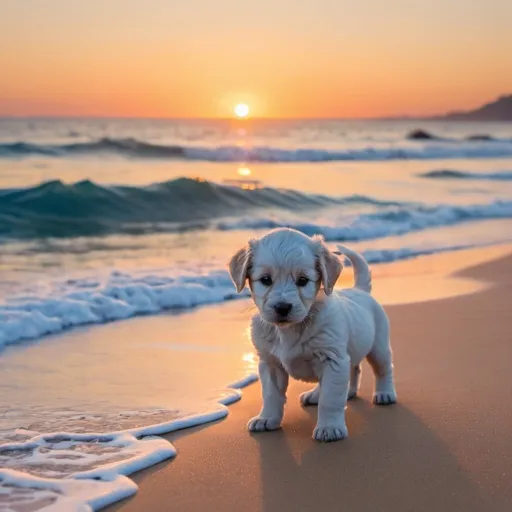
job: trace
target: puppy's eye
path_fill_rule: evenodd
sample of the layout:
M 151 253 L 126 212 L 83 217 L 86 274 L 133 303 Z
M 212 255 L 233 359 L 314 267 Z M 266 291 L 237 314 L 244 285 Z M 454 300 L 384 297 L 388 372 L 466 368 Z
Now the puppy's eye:
M 309 280 L 307 277 L 303 276 L 300 276 L 296 282 L 297 286 L 301 287 L 305 287 L 309 282 Z
M 265 286 L 267 286 L 267 287 L 272 285 L 272 279 L 269 275 L 265 275 L 260 278 L 260 282 Z

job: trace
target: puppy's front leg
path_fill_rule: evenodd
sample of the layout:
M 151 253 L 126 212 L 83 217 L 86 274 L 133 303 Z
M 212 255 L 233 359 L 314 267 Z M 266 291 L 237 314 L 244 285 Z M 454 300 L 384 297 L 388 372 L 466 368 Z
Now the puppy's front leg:
M 289 378 L 288 374 L 280 364 L 276 362 L 268 362 L 264 360 L 260 360 L 259 365 L 259 374 L 262 388 L 263 406 L 259 415 L 251 419 L 248 423 L 248 430 L 253 432 L 273 430 L 280 428 L 284 412 L 284 405 L 286 401 L 286 394 Z
M 325 361 L 321 377 L 320 394 L 318 406 L 318 422 L 312 436 L 315 440 L 327 442 L 340 440 L 348 436 L 348 432 L 345 421 L 345 410 L 350 374 L 350 361 L 348 357 L 334 360 L 332 359 Z

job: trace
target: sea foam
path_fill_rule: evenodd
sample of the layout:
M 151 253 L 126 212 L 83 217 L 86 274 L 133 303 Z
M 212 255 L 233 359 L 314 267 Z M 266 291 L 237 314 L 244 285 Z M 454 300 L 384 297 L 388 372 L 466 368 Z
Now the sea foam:
M 69 279 L 48 284 L 44 293 L 39 290 L 39 295 L 12 296 L 0 306 L 0 347 L 39 338 L 45 335 L 61 332 L 82 325 L 107 323 L 141 315 L 157 314 L 167 310 L 181 310 L 248 297 L 248 290 L 238 296 L 226 269 L 219 269 L 205 273 L 174 275 L 175 268 L 164 269 L 141 271 L 132 274 L 125 272 L 113 271 L 105 278 L 97 274 L 87 279 Z M 362 252 L 369 263 L 374 264 L 402 260 L 422 255 L 460 249 L 468 245 L 444 245 L 446 246 L 366 250 Z
M 144 277 L 113 271 L 105 282 L 79 280 L 67 286 L 68 293 L 61 294 L 55 290 L 63 287 L 58 285 L 47 296 L 14 298 L 0 305 L 0 347 L 24 340 L 34 339 L 81 325 L 102 323 L 124 319 L 138 315 L 154 314 L 165 310 L 180 309 L 187 309 L 202 305 L 221 302 L 233 299 L 237 296 L 230 277 L 224 269 L 194 276 L 186 275 L 171 277 L 162 274 L 157 280 L 152 273 Z
M 29 436 L 26 431 L 14 432 L 13 437 L 19 437 L 25 440 L 12 442 L 0 440 L 0 507 L 5 503 L 12 510 L 22 509 L 33 510 L 43 509 L 52 512 L 88 512 L 99 509 L 134 494 L 137 490 L 137 485 L 126 477 L 131 474 L 175 456 L 177 452 L 171 443 L 157 435 L 214 421 L 224 417 L 229 413 L 226 405 L 241 399 L 241 388 L 258 379 L 254 373 L 230 385 L 234 388 L 227 390 L 211 411 L 140 427 L 108 433 L 77 433 L 59 432 Z
M 274 217 L 254 216 L 216 222 L 216 228 L 222 230 L 229 230 L 272 229 L 280 227 L 290 227 L 298 230 L 308 235 L 321 234 L 328 241 L 357 241 L 381 238 L 409 233 L 435 227 L 447 226 L 475 220 L 511 218 L 512 214 L 512 201 L 496 201 L 486 204 L 462 205 L 435 205 L 413 204 L 390 208 L 371 213 L 365 213 L 355 216 L 344 215 L 338 219 L 330 219 L 329 224 L 311 223 L 289 220 L 279 220 Z

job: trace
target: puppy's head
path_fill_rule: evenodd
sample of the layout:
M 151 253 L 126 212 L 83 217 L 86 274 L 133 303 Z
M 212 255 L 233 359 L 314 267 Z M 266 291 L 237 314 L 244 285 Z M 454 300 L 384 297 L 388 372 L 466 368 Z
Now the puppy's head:
M 248 246 L 241 249 L 231 258 L 229 270 L 238 292 L 242 292 L 248 280 L 254 302 L 264 320 L 278 326 L 285 327 L 302 322 L 307 316 L 316 299 L 319 290 L 323 287 L 325 294 L 330 295 L 342 269 L 339 259 L 328 250 L 321 237 L 309 237 L 295 230 L 287 229 L 276 229 L 257 240 L 251 240 Z

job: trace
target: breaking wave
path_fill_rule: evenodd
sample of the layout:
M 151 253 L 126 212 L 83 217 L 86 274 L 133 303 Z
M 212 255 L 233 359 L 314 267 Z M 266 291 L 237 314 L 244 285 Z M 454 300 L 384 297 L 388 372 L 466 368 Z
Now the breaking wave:
M 343 161 L 371 161 L 415 159 L 512 157 L 512 140 L 487 138 L 455 141 L 436 139 L 410 142 L 404 141 L 404 145 L 371 146 L 360 148 L 333 149 L 321 148 L 298 148 L 294 149 L 265 146 L 245 147 L 225 145 L 216 147 L 155 144 L 133 138 L 102 138 L 94 141 L 59 144 L 41 144 L 25 141 L 12 142 L 0 144 L 0 158 L 17 158 L 31 156 L 63 157 L 76 156 L 90 156 L 110 154 L 132 158 L 151 159 L 173 159 L 196 160 L 219 162 L 316 162 Z
M 65 331 L 77 326 L 92 324 L 101 324 L 125 319 L 136 316 L 156 314 L 170 310 L 185 310 L 209 304 L 219 303 L 248 296 L 248 291 L 238 296 L 226 269 L 219 269 L 204 273 L 181 275 L 174 269 L 150 271 L 145 274 L 114 271 L 105 279 L 95 276 L 85 279 L 71 279 L 53 284 L 52 291 L 43 295 L 16 297 L 0 305 L 0 348 L 27 340 L 36 339 L 46 335 Z M 424 248 L 371 249 L 361 252 L 370 264 L 384 263 L 412 258 L 417 256 L 461 249 L 466 246 L 443 246 Z
M 0 237 L 23 239 L 49 237 L 91 236 L 109 234 L 139 234 L 163 232 L 175 232 L 212 227 L 212 219 L 243 214 L 250 210 L 269 208 L 292 211 L 300 211 L 337 205 L 360 204 L 375 206 L 390 206 L 398 203 L 380 201 L 370 197 L 356 195 L 339 198 L 272 188 L 249 190 L 186 178 L 141 187 L 131 186 L 102 186 L 87 180 L 68 185 L 58 180 L 43 183 L 34 187 L 19 189 L 0 189 Z
M 217 228 L 223 230 L 262 229 L 272 229 L 280 227 L 290 227 L 298 230 L 310 236 L 314 234 L 322 234 L 327 241 L 356 241 L 367 240 L 399 235 L 431 228 L 458 224 L 463 222 L 492 219 L 512 218 L 512 201 L 497 201 L 487 204 L 463 205 L 440 205 L 434 206 L 419 204 L 402 205 L 371 213 L 363 213 L 356 216 L 334 219 L 328 223 L 315 223 L 283 221 L 268 217 L 244 218 L 217 222 Z

